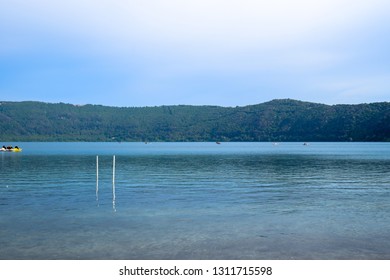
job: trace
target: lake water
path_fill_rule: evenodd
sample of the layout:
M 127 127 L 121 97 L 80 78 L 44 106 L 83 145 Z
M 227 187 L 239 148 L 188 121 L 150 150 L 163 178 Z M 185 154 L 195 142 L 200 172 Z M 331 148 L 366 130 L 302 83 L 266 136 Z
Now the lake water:
M 390 143 L 311 143 L 305 146 L 300 143 L 220 143 L 81 143 L 3 143 L 18 145 L 24 149 L 21 153 L 1 152 L 0 160 L 0 259 L 390 259 Z M 97 187 L 96 164 L 96 155 L 99 155 L 99 179 Z M 114 190 L 113 185 L 113 154 L 116 160 Z

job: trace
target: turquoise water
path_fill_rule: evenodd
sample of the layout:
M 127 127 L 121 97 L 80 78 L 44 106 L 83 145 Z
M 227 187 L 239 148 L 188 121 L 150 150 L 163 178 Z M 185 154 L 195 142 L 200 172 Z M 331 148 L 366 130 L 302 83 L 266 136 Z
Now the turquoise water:
M 390 259 L 390 143 L 311 143 L 305 146 L 300 143 L 221 143 L 110 143 L 3 143 L 18 145 L 24 149 L 21 153 L 0 153 L 0 259 Z M 113 154 L 116 158 L 114 192 L 113 187 Z M 96 162 L 99 155 L 99 179 L 97 187 Z

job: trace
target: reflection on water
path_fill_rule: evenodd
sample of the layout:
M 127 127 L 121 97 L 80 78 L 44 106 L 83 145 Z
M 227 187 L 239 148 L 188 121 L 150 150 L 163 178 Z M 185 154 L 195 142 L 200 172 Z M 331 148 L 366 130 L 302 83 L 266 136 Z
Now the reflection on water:
M 50 144 L 47 153 L 38 154 L 39 143 L 24 145 L 23 153 L 2 155 L 0 165 L 2 174 L 7 173 L 0 180 L 0 259 L 390 259 L 390 242 L 388 236 L 390 229 L 390 143 L 314 143 L 305 147 L 298 143 L 282 143 L 276 146 L 269 143 L 175 143 L 142 145 L 137 143 L 108 144 L 104 143 L 81 144 L 57 143 L 57 150 Z
M 116 211 L 116 203 L 115 205 L 116 198 L 115 179 L 115 156 L 113 156 L 113 160 L 112 187 L 112 207 L 114 211 L 115 213 Z M 97 205 L 99 208 L 99 158 L 100 157 L 96 156 L 96 197 Z

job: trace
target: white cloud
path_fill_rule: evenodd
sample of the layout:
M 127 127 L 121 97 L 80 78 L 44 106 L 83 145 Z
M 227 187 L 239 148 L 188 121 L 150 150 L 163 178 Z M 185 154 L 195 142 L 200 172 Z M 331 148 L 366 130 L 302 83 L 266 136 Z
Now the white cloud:
M 350 28 L 361 21 L 368 20 L 389 7 L 388 1 L 378 0 L 365 1 L 361 0 L 322 0 L 318 1 L 302 0 L 291 1 L 287 0 L 195 0 L 191 1 L 175 0 L 118 0 L 114 1 L 110 0 L 75 0 L 61 1 L 37 0 L 35 1 L 0 1 L 6 19 L 13 24 L 18 24 L 27 31 L 35 25 L 42 29 L 56 30 L 93 38 L 101 44 L 124 49 L 130 46 L 169 48 L 183 47 L 217 50 L 223 51 L 223 49 L 240 50 L 263 48 L 279 48 L 320 37 L 329 32 L 334 33 Z

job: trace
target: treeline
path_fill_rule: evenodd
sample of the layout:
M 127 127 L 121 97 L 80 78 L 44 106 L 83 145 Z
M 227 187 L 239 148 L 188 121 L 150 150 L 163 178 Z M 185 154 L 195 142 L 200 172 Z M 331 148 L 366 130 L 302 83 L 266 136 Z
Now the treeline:
M 151 107 L 114 107 L 95 105 L 89 105 L 79 106 L 61 103 L 56 104 L 37 102 L 0 102 L 0 141 L 7 141 L 390 141 L 390 102 L 353 105 L 336 105 L 332 106 L 288 99 L 284 99 L 243 107 L 191 106 L 184 105 Z

